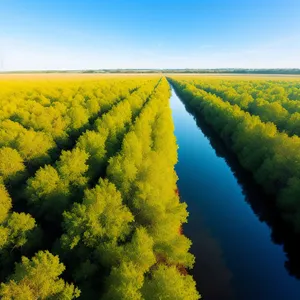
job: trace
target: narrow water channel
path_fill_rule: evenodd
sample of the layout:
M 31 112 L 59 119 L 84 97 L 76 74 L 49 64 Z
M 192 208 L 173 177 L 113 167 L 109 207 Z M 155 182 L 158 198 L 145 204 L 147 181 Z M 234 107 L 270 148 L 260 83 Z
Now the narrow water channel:
M 191 251 L 196 257 L 196 262 L 192 273 L 197 283 L 198 288 L 204 300 L 225 300 L 229 299 L 248 300 L 284 299 L 291 300 L 300 299 L 300 281 L 290 275 L 285 267 L 286 255 L 282 246 L 274 243 L 271 238 L 271 231 L 268 225 L 257 216 L 250 205 L 251 197 L 254 203 L 265 196 L 256 191 L 255 184 L 250 183 L 247 190 L 239 184 L 238 174 L 234 174 L 223 156 L 218 156 L 210 141 L 198 126 L 195 120 L 172 90 L 171 105 L 177 141 L 179 146 L 176 170 L 179 177 L 178 185 L 181 198 L 188 204 L 189 217 L 188 222 L 184 227 L 185 234 L 192 240 L 193 244 Z

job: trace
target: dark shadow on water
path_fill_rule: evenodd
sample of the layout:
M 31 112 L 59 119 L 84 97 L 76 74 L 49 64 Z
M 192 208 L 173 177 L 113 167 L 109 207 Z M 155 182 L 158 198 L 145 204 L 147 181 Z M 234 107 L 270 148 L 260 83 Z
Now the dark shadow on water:
M 218 299 L 227 300 L 236 300 L 235 290 L 232 284 L 233 275 L 226 262 L 222 248 L 218 240 L 213 235 L 211 231 L 205 226 L 204 221 L 201 216 L 197 215 L 197 234 L 193 236 L 191 251 L 196 257 L 196 265 L 191 272 L 191 274 L 196 281 L 197 289 L 201 293 L 205 300 L 214 300 Z M 200 256 L 196 254 L 200 252 Z M 186 202 L 184 198 L 182 201 Z M 185 232 L 185 225 L 184 230 Z

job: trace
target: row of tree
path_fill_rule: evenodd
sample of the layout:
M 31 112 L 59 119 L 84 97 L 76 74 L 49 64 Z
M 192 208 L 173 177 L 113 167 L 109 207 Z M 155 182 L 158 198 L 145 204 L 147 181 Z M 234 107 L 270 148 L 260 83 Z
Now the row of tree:
M 84 189 L 94 182 L 98 180 L 100 175 L 104 175 L 108 158 L 118 151 L 120 142 L 128 128 L 133 121 L 133 112 L 139 111 L 149 95 L 154 88 L 157 80 L 146 83 L 126 98 L 116 104 L 106 113 L 97 118 L 92 129 L 86 131 L 80 136 L 72 150 L 62 151 L 61 155 L 53 166 L 47 165 L 41 168 L 27 181 L 26 196 L 29 206 L 31 206 L 35 215 L 56 224 L 63 212 L 72 202 L 82 199 Z
M 291 137 L 293 134 L 300 136 L 300 100 L 300 96 L 299 81 L 287 81 L 279 82 L 273 81 L 265 83 L 267 81 L 254 81 L 250 82 L 240 81 L 236 82 L 231 81 L 213 82 L 199 81 L 195 80 L 194 84 L 201 89 L 218 96 L 234 105 L 235 103 L 242 109 L 252 114 L 259 116 L 262 121 L 267 122 L 273 122 L 277 127 L 281 131 L 287 132 Z
M 278 131 L 275 125 L 271 122 L 265 123 L 257 116 L 252 115 L 246 112 L 239 107 L 221 99 L 221 98 L 198 88 L 194 84 L 190 84 L 179 80 L 171 79 L 171 81 L 180 96 L 191 108 L 199 117 L 204 118 L 207 123 L 212 126 L 229 147 L 235 152 L 242 166 L 252 172 L 257 182 L 263 186 L 267 193 L 276 194 L 278 207 L 284 218 L 291 223 L 296 231 L 300 231 L 300 204 L 299 200 L 300 190 L 300 154 L 299 150 L 300 144 L 300 138 L 297 136 L 290 137 L 285 133 Z
M 176 190 L 177 178 L 173 167 L 177 160 L 177 147 L 173 132 L 173 126 L 168 101 L 170 93 L 168 84 L 166 80 L 162 80 L 123 139 L 121 151 L 111 158 L 107 170 L 107 179 L 101 179 L 94 188 L 85 190 L 84 198 L 82 203 L 75 203 L 70 211 L 65 212 L 63 222 L 64 232 L 60 241 L 62 255 L 65 255 L 69 265 L 73 267 L 72 274 L 76 274 L 76 278 L 85 294 L 91 299 L 96 299 L 99 293 L 95 287 L 101 287 L 104 292 L 103 299 L 199 299 L 192 277 L 186 274 L 185 267 L 192 267 L 194 259 L 188 251 L 191 243 L 181 232 L 180 228 L 187 216 L 186 205 L 180 202 Z M 90 294 L 93 290 L 97 294 Z
M 90 86 L 89 82 L 81 86 L 74 83 L 69 87 L 70 83 L 60 82 L 50 93 L 47 83 L 43 83 L 37 88 L 32 91 L 18 85 L 10 92 L 3 93 L 2 108 L 0 128 L 0 175 L 6 181 L 17 183 L 22 179 L 26 178 L 40 166 L 53 162 L 62 150 L 73 146 L 74 142 L 79 135 L 92 126 L 96 118 L 110 109 L 113 104 L 125 98 L 138 89 L 138 82 L 133 80 L 133 82 L 122 82 L 118 85 L 113 81 Z M 63 93 L 65 85 L 68 92 L 68 86 L 70 91 L 59 101 L 59 97 Z M 64 126 L 60 126 L 60 131 L 56 131 L 58 123 Z M 61 94 L 56 94 L 61 90 Z
M 79 297 L 83 299 L 199 299 L 193 278 L 187 274 L 186 268 L 192 267 L 194 259 L 188 251 L 191 243 L 181 232 L 181 226 L 187 217 L 186 204 L 180 203 L 176 190 L 177 177 L 174 168 L 177 158 L 177 148 L 168 100 L 170 92 L 167 80 L 155 78 L 124 79 L 123 85 L 132 87 L 127 94 L 116 95 L 104 109 L 100 105 L 98 113 L 89 117 L 89 126 L 79 132 L 73 149 L 62 151 L 56 163 L 43 166 L 26 183 L 23 197 L 27 204 L 24 211 L 32 213 L 15 213 L 12 209 L 12 202 L 3 183 L 0 192 L 6 200 L 0 203 L 0 232 L 4 245 L 0 250 L 2 280 L 6 277 L 6 283 L 2 283 L 0 289 L 0 299 L 71 299 Z M 21 164 L 11 176 L 25 169 L 21 156 Z M 116 87 L 122 84 L 120 79 L 116 79 Z M 24 128 L 31 131 L 31 127 L 22 123 Z M 17 262 L 13 272 L 13 261 Z M 49 92 L 54 87 L 50 83 Z M 73 135 L 68 133 L 68 141 Z M 45 131 L 35 129 L 36 133 Z M 88 99 L 82 101 L 82 107 Z M 7 151 L 4 146 L 0 151 Z M 59 95 L 64 93 L 62 88 Z
M 140 83 L 136 80 L 129 81 L 113 80 L 86 81 L 70 81 L 66 80 L 50 82 L 46 81 L 39 82 L 34 82 L 34 84 L 23 83 L 15 84 L 11 87 L 12 90 L 0 92 L 2 101 L 1 114 L 0 116 L 1 120 L 12 120 L 33 131 L 40 131 L 48 135 L 59 144 L 69 143 L 72 136 L 81 132 L 89 125 L 89 121 L 99 114 L 108 111 L 113 103 L 128 96 L 130 92 L 136 89 Z
M 49 241 L 49 233 L 55 236 L 58 232 L 55 228 L 60 226 L 61 215 L 69 200 L 76 201 L 77 198 L 72 199 L 72 194 L 75 195 L 75 190 L 83 189 L 87 179 L 81 176 L 87 169 L 85 162 L 88 154 L 83 151 L 80 151 L 80 147 L 75 147 L 74 151 L 63 151 L 61 155 L 60 160 L 55 163 L 56 169 L 49 165 L 40 168 L 34 177 L 29 178 L 27 186 L 23 196 L 30 204 L 35 202 L 34 209 L 26 207 L 25 211 L 30 211 L 33 216 L 38 220 L 39 226 L 37 226 L 35 219 L 27 213 L 17 213 L 12 210 L 12 202 L 5 185 L 14 189 L 23 190 L 23 188 L 15 178 L 26 178 L 27 174 L 25 166 L 32 161 L 23 159 L 19 152 L 13 148 L 15 144 L 10 144 L 11 147 L 2 146 L 0 149 L 1 163 L 0 161 L 1 197 L 0 210 L 1 218 L 0 222 L 1 240 L 0 257 L 1 271 L 0 275 L 2 280 L 13 271 L 13 262 L 20 260 L 22 254 L 31 255 L 40 248 L 44 249 L 43 245 L 48 245 L 51 250 L 51 241 Z M 150 90 L 154 88 L 158 80 L 141 80 L 125 81 L 123 87 L 117 86 L 122 82 L 117 80 L 105 84 L 106 87 L 110 86 L 113 93 L 107 93 L 111 90 L 106 88 L 108 99 L 106 105 L 99 110 L 97 114 L 98 118 L 106 114 L 102 114 L 110 108 L 114 103 L 118 103 L 126 98 L 124 92 L 128 90 L 127 97 L 135 93 L 142 85 L 150 85 Z M 12 128 L 22 129 L 26 132 L 29 131 L 35 134 L 50 137 L 49 132 L 39 131 L 34 131 L 31 127 L 27 129 L 16 121 L 4 120 L 0 125 L 11 122 L 13 124 Z M 20 133 L 10 127 L 3 127 L 2 133 L 4 132 L 8 138 L 14 137 L 17 145 Z M 48 227 L 47 220 L 56 215 L 58 218 L 55 223 L 49 223 L 55 226 L 53 230 L 47 230 L 43 224 L 46 220 Z M 25 103 L 31 100 L 26 99 L 26 92 L 20 90 L 17 92 L 23 96 L 23 100 L 19 99 L 20 106 L 26 106 L 30 110 L 30 105 Z M 19 299 L 17 290 L 22 291 L 23 287 L 14 287 L 10 284 L 11 292 L 10 300 L 15 297 Z M 57 82 L 58 88 L 55 84 L 56 89 L 63 89 L 65 82 Z M 43 141 L 40 140 L 36 148 L 44 150 Z M 41 174 L 31 187 L 30 184 L 37 174 Z M 56 201 L 51 202 L 41 203 L 45 199 L 49 200 L 47 196 L 51 199 Z M 27 139 L 28 147 L 32 147 L 32 139 Z M 29 193 L 32 189 L 37 191 L 37 195 Z M 39 160 L 39 163 L 42 167 L 45 161 Z M 3 295 L 10 295 L 7 289 Z M 89 124 L 90 127 L 95 126 L 95 122 Z M 23 299 L 31 299 L 26 297 L 26 292 Z M 8 93 L 7 100 L 12 95 Z M 105 103 L 104 97 L 100 101 Z M 81 91 L 85 97 L 85 91 Z M 50 195 L 52 189 L 54 195 Z M 119 96 L 115 93 L 119 91 Z M 60 210 L 60 215 L 56 212 Z M 75 178 L 78 174 L 79 178 Z M 54 196 L 58 196 L 57 200 Z M 53 295 L 49 292 L 49 296 Z M 85 135 L 84 132 L 81 137 Z M 38 198 L 42 195 L 41 199 Z

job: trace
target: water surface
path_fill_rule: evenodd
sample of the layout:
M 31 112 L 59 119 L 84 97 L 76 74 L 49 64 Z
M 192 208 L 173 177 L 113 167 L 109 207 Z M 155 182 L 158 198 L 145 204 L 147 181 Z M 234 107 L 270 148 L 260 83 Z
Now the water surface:
M 176 166 L 176 170 L 179 177 L 178 186 L 182 200 L 188 204 L 189 218 L 188 223 L 184 227 L 184 232 L 194 242 L 191 251 L 196 257 L 196 263 L 192 272 L 197 284 L 198 288 L 204 299 L 213 300 L 223 299 L 260 300 L 270 299 L 274 300 L 285 299 L 291 300 L 300 299 L 300 281 L 290 275 L 285 266 L 287 258 L 282 246 L 274 243 L 271 238 L 271 230 L 265 222 L 260 221 L 260 214 L 266 214 L 260 206 L 265 196 L 254 183 L 248 181 L 243 185 L 238 182 L 245 181 L 240 171 L 241 167 L 237 167 L 235 174 L 229 166 L 225 158 L 217 154 L 210 141 L 198 126 L 195 120 L 172 90 L 171 105 L 177 141 L 179 146 L 178 155 L 179 162 Z M 256 208 L 256 215 L 252 208 Z

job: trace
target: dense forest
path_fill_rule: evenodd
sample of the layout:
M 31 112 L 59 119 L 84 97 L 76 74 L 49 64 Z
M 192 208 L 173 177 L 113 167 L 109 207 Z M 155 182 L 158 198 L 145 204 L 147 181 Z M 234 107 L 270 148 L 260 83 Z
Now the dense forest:
M 159 76 L 74 76 L 60 77 L 3 77 L 0 81 L 0 260 L 0 299 L 160 299 L 195 300 L 200 298 L 194 279 L 190 274 L 196 258 L 190 253 L 191 241 L 183 234 L 183 224 L 187 222 L 188 213 L 186 204 L 180 200 L 177 184 L 178 179 L 174 167 L 177 162 L 177 147 L 169 102 L 171 91 L 167 79 Z M 242 167 L 251 172 L 255 181 L 269 194 L 275 196 L 277 209 L 284 221 L 295 233 L 300 234 L 300 155 L 298 150 L 300 145 L 300 80 L 287 80 L 219 78 L 188 76 L 174 76 L 168 79 L 181 99 L 196 116 L 207 124 L 237 158 Z
M 170 88 L 166 78 L 144 76 L 100 78 L 88 77 L 53 78 L 1 79 L 0 84 L 1 111 L 0 116 L 0 275 L 1 282 L 0 291 L 1 299 L 158 299 L 194 300 L 200 298 L 195 282 L 188 271 L 194 265 L 194 256 L 188 252 L 192 242 L 182 233 L 182 224 L 187 221 L 188 214 L 186 204 L 180 201 L 176 186 L 177 178 L 174 167 L 177 161 L 177 148 L 169 104 Z
M 264 189 L 267 193 L 275 195 L 277 207 L 283 219 L 290 224 L 295 232 L 300 233 L 300 204 L 299 200 L 300 190 L 300 155 L 299 151 L 300 141 L 300 108 L 299 104 L 300 94 L 300 84 L 299 80 L 274 81 L 270 80 L 239 80 L 235 79 L 229 80 L 202 79 L 200 78 L 174 77 L 169 79 L 179 96 L 195 113 L 197 117 L 204 119 L 206 123 L 212 127 L 225 143 L 237 156 L 241 165 L 252 173 L 254 178 Z

